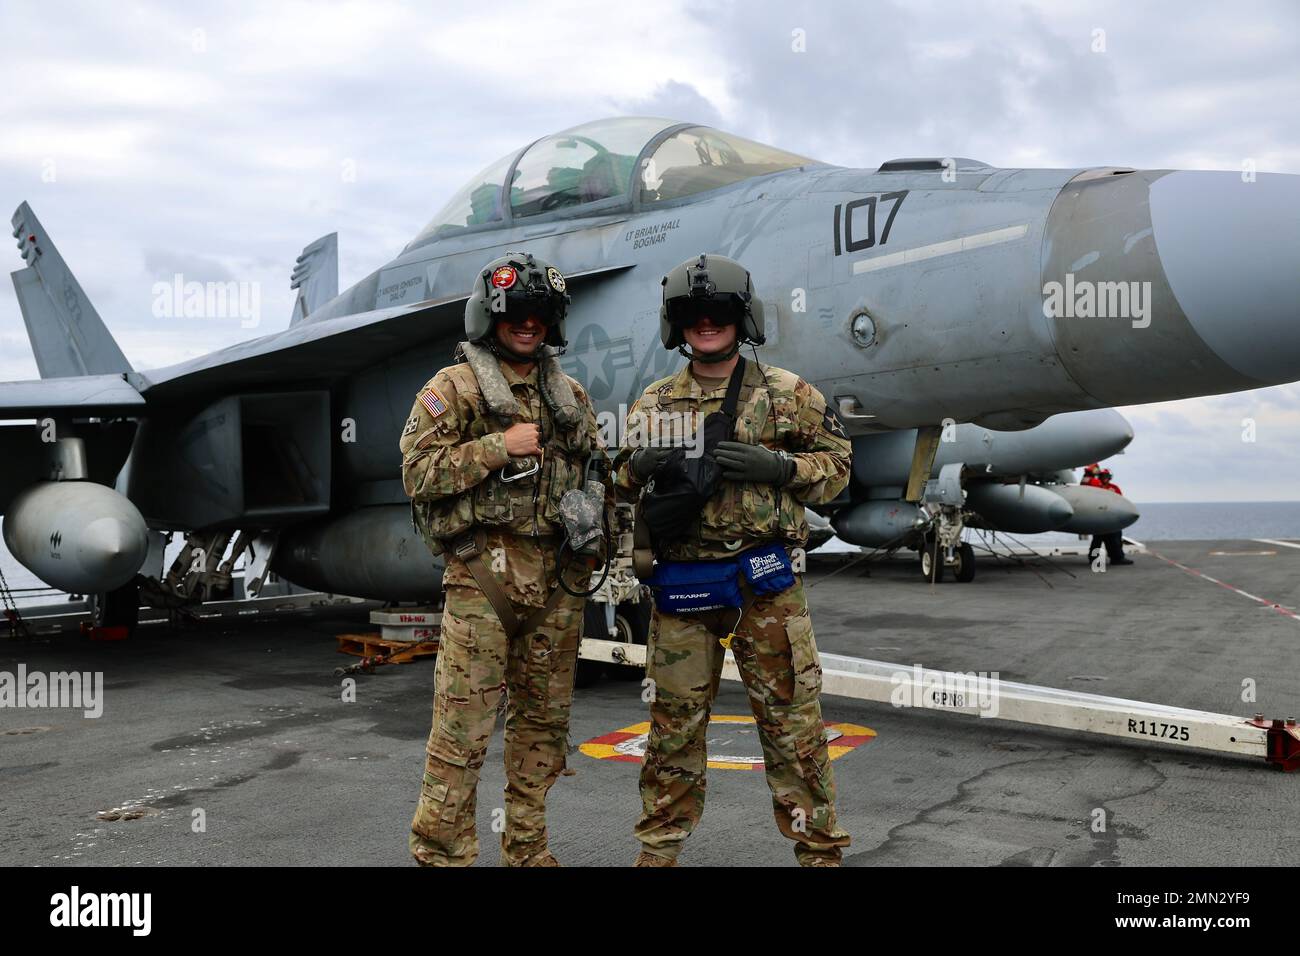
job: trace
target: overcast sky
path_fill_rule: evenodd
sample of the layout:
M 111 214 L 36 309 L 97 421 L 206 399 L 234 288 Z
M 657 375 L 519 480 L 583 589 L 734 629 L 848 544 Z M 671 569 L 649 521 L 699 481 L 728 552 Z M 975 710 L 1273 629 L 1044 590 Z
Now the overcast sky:
M 187 12 L 174 3 L 77 4 L 0 0 L 0 28 L 9 56 L 0 95 L 0 212 L 28 199 L 135 367 L 156 367 L 284 327 L 291 307 L 288 273 L 303 244 L 332 230 L 340 233 L 340 285 L 345 288 L 391 258 L 474 172 L 528 140 L 580 122 L 621 113 L 644 113 L 707 123 L 832 163 L 863 167 L 905 155 L 970 156 L 998 166 L 1119 166 L 1238 169 L 1250 158 L 1260 171 L 1300 173 L 1300 4 L 1294 3 L 751 3 L 546 3 L 438 4 L 211 3 Z M 1135 501 L 1300 500 L 1300 385 L 1123 410 L 1138 434 L 1128 453 L 1112 462 L 1118 480 Z M 152 316 L 152 286 L 175 274 L 261 284 L 261 324 Z M 0 282 L 0 381 L 38 377 L 11 285 Z M 1256 421 L 1256 442 L 1241 441 L 1245 417 Z M 806 53 L 790 50 L 795 29 L 806 31 Z

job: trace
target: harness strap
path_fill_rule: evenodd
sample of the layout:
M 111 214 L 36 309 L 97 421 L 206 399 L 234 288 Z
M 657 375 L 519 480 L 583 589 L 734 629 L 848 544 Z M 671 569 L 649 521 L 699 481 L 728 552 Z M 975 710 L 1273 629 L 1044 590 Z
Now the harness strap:
M 486 536 L 480 528 L 464 535 L 452 542 L 451 552 L 463 561 L 495 612 L 508 638 L 535 630 L 542 625 L 559 604 L 564 592 L 558 585 L 552 589 L 545 603 L 541 608 L 535 609 L 521 619 L 496 577 L 482 560 Z
M 722 413 L 734 420 L 738 406 L 740 394 L 747 363 L 743 356 L 738 356 L 737 364 L 729 380 L 725 397 L 721 409 Z

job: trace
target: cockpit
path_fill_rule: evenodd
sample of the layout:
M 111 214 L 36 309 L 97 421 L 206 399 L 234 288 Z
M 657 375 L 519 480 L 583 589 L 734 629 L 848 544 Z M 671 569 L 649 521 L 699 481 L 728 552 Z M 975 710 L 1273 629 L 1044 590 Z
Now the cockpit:
M 492 163 L 452 197 L 407 248 L 438 239 L 543 216 L 556 218 L 620 212 L 677 200 L 753 178 L 804 166 L 819 165 L 816 161 L 708 127 L 649 117 L 620 117 L 587 123 L 543 138 Z

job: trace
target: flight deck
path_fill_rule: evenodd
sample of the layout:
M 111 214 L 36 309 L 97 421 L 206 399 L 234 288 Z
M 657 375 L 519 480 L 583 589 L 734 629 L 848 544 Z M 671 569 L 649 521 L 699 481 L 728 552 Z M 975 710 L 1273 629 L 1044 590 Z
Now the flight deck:
M 91 719 L 71 709 L 0 709 L 0 863 L 24 865 L 409 864 L 405 836 L 417 796 L 432 697 L 432 658 L 356 675 L 354 701 L 334 669 L 352 661 L 336 651 L 336 635 L 368 629 L 369 604 L 302 602 L 292 613 L 142 624 L 127 641 L 88 642 L 73 627 L 39 628 L 31 641 L 0 641 L 0 670 L 103 672 L 103 716 Z M 1130 565 L 1095 574 L 1084 556 L 980 557 L 976 582 L 928 584 L 910 559 L 866 561 L 852 554 L 811 554 L 805 581 L 821 653 L 992 677 L 1005 681 L 1227 715 L 1287 718 L 1300 715 L 1300 541 L 1152 542 Z M 831 732 L 840 822 L 854 837 L 845 865 L 1294 865 L 1300 862 L 1300 777 L 1248 756 L 1180 749 L 1175 742 L 1107 737 L 826 694 L 822 708 Z M 639 673 L 626 668 L 576 693 L 568 767 L 548 799 L 552 849 L 568 865 L 628 865 L 636 854 L 638 740 L 646 719 Z M 740 684 L 725 680 L 714 707 L 707 812 L 680 859 L 681 865 L 795 865 L 791 845 L 776 832 L 745 694 Z M 504 782 L 499 725 L 479 788 L 480 866 L 498 861 L 492 822 Z

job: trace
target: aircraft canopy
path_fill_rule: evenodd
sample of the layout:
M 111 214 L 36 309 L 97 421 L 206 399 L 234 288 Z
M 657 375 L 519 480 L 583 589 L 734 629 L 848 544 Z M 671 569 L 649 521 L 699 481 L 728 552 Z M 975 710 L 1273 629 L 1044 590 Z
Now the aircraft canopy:
M 554 213 L 558 216 L 594 215 L 675 200 L 751 178 L 806 165 L 817 165 L 813 160 L 710 128 L 651 117 L 620 117 L 586 123 L 539 140 L 492 163 L 457 193 L 412 242 L 412 246 L 466 231 Z

